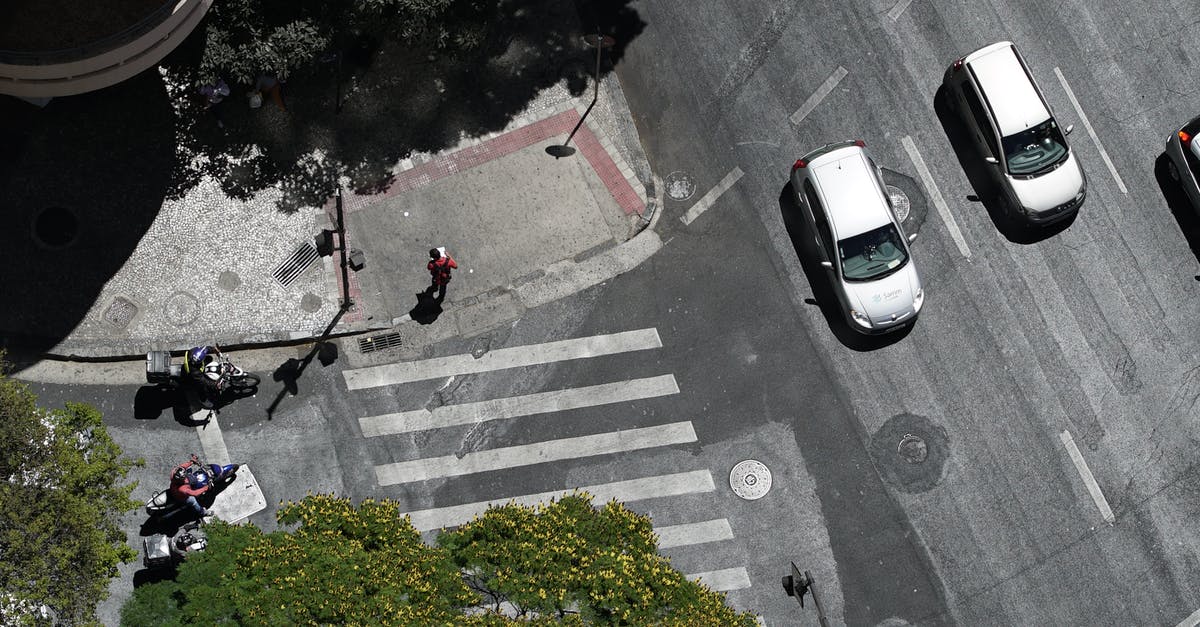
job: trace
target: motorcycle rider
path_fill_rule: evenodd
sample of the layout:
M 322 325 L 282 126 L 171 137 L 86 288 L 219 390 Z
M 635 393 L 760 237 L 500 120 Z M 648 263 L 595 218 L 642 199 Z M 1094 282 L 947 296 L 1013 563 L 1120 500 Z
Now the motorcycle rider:
M 196 497 L 203 495 L 210 489 L 211 485 L 207 472 L 194 453 L 188 461 L 176 466 L 171 473 L 170 496 L 178 502 L 184 502 L 194 510 L 199 517 L 209 516 L 209 511 L 199 503 Z
M 223 392 L 227 382 L 226 375 L 226 364 L 224 356 L 216 346 L 207 345 L 195 347 L 188 351 L 185 360 L 185 371 L 191 375 L 211 397 L 218 396 Z

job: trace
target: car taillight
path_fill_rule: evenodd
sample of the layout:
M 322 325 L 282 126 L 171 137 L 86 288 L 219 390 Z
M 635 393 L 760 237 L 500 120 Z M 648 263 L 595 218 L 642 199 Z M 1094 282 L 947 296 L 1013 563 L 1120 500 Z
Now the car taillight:
M 861 148 L 865 148 L 865 143 L 863 140 L 859 139 L 854 141 L 854 145 Z
M 956 71 L 960 70 L 965 60 L 961 58 L 953 62 L 952 67 L 953 70 Z
M 1183 130 L 1178 131 L 1178 135 L 1184 145 L 1189 145 L 1191 138 L 1192 138 L 1190 134 Z
M 799 159 L 795 161 L 793 166 L 792 171 L 803 168 L 807 167 L 807 162 L 803 159 Z

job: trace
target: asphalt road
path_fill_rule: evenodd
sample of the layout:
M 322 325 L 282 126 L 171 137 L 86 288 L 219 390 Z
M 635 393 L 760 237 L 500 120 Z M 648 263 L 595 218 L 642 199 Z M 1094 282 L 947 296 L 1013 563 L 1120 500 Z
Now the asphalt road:
M 667 205 L 661 230 L 670 250 L 691 246 L 694 254 L 660 281 L 709 280 L 707 296 L 689 303 L 698 316 L 735 319 L 802 351 L 759 386 L 763 396 L 782 397 L 836 382 L 806 418 L 768 412 L 761 418 L 791 427 L 816 484 L 850 624 L 871 624 L 892 616 L 915 623 L 942 620 L 974 624 L 1176 624 L 1200 606 L 1196 509 L 1196 334 L 1189 329 L 1198 306 L 1194 222 L 1175 215 L 1155 166 L 1167 136 L 1196 113 L 1195 86 L 1178 78 L 1194 73 L 1198 53 L 1186 44 L 1194 16 L 1172 3 L 1023 2 L 962 4 L 941 2 L 741 3 L 638 3 L 646 28 L 626 49 L 618 72 L 655 170 L 694 183 L 695 196 Z M 810 302 L 828 302 L 828 287 L 796 229 L 788 230 L 787 172 L 793 160 L 816 145 L 860 138 L 911 198 L 910 230 L 919 231 L 914 253 L 929 296 L 913 331 L 875 344 L 858 342 L 830 313 Z M 1076 125 L 1071 140 L 1089 177 L 1089 196 L 1077 221 L 1054 233 L 1024 234 L 1003 230 L 980 202 L 951 141 L 955 126 L 934 101 L 943 72 L 954 58 L 1004 38 L 1017 42 L 1062 124 Z M 857 485 L 804 434 L 826 429 L 873 463 L 876 478 Z M 929 443 L 931 468 L 918 472 L 897 461 L 893 448 L 909 432 Z M 1069 453 L 1063 433 L 1069 433 L 1115 516 L 1108 525 Z M 699 197 L 741 171 L 744 175 L 688 225 L 680 221 Z M 907 594 L 895 580 L 901 570 L 936 589 Z M 910 553 L 893 572 L 873 570 L 874 560 L 894 557 Z M 892 550 L 884 522 L 912 532 Z M 866 505 L 829 498 L 861 487 Z M 708 274 L 715 258 L 735 276 Z M 936 209 L 932 184 L 946 201 L 946 215 Z M 917 153 L 931 176 L 926 182 L 912 154 Z

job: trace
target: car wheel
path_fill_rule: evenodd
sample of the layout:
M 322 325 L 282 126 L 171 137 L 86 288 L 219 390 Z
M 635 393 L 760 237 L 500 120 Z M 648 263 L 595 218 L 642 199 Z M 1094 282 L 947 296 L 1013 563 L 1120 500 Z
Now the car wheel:
M 1167 171 L 1168 175 L 1172 181 L 1177 183 L 1180 182 L 1180 174 L 1175 163 L 1169 159 L 1167 162 Z

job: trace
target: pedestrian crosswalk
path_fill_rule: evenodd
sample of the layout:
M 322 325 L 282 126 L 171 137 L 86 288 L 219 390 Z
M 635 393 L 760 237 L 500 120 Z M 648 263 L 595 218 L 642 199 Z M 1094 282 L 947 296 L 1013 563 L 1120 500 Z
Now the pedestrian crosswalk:
M 423 483 L 490 472 L 616 455 L 645 456 L 656 450 L 698 443 L 697 433 L 689 420 L 591 433 L 586 422 L 572 421 L 578 410 L 609 405 L 618 413 L 620 404 L 681 394 L 679 386 L 672 373 L 602 382 L 529 394 L 359 417 L 358 421 L 363 437 L 387 442 L 389 436 L 426 434 L 439 430 L 550 414 L 568 433 L 578 427 L 585 434 L 471 451 L 429 451 L 436 454 L 374 465 L 375 480 L 380 487 L 404 486 L 409 494 L 419 494 Z M 342 371 L 348 389 L 352 391 L 492 372 L 567 361 L 604 357 L 663 348 L 657 328 L 643 329 L 502 348 L 479 355 L 469 353 Z M 597 504 L 615 500 L 626 503 L 712 494 L 718 489 L 708 468 L 695 468 L 673 473 L 633 477 L 585 486 L 566 483 L 558 490 L 529 494 L 500 493 L 487 500 L 405 512 L 418 531 L 425 532 L 464 524 L 491 506 L 512 503 L 534 505 L 579 490 L 590 493 Z M 665 554 L 691 546 L 734 541 L 734 529 L 726 518 L 713 518 L 706 509 L 704 519 L 654 527 Z M 714 569 L 687 575 L 718 591 L 739 590 L 752 585 L 745 567 L 727 564 L 708 564 Z M 537 471 L 544 476 L 549 471 L 544 466 Z

